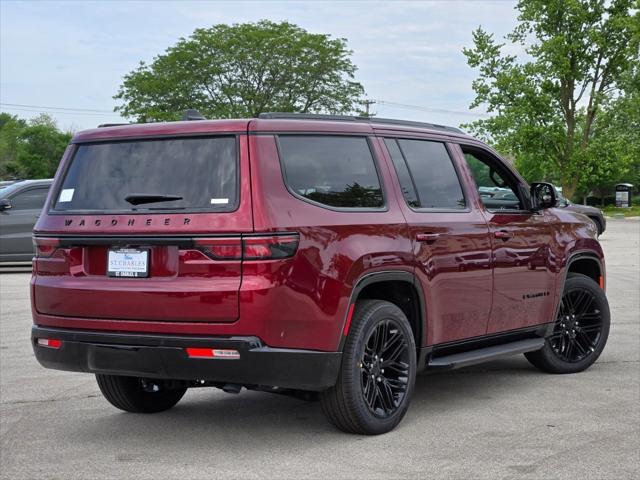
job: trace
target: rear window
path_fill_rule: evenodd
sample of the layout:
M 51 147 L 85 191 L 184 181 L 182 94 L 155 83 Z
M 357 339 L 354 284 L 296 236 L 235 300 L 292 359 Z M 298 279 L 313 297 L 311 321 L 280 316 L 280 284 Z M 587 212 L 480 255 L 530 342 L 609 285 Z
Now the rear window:
M 81 211 L 114 212 L 187 210 L 192 211 L 230 211 L 235 209 L 237 204 L 237 150 L 235 137 L 229 137 L 125 141 L 79 145 L 65 176 L 62 188 L 57 192 L 53 209 L 57 211 Z
M 344 208 L 381 208 L 384 204 L 382 190 L 372 154 L 367 139 L 363 137 L 295 135 L 297 136 L 279 136 L 279 149 L 284 171 L 285 180 L 289 189 L 297 196 L 331 207 Z

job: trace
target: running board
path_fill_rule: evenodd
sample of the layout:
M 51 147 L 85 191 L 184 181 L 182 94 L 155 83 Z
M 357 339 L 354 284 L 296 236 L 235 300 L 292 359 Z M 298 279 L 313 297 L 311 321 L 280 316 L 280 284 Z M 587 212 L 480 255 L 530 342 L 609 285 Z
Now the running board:
M 493 346 L 445 356 L 433 358 L 428 362 L 428 368 L 433 369 L 454 369 L 469 366 L 512 355 L 524 353 L 539 350 L 545 345 L 545 338 L 533 338 Z

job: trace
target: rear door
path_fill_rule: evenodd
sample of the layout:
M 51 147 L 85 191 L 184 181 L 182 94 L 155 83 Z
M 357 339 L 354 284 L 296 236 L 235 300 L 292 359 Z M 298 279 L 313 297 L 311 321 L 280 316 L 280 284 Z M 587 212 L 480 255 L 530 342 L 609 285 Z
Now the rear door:
M 234 322 L 238 316 L 238 295 L 242 276 L 241 235 L 253 231 L 246 135 L 222 135 L 218 136 L 106 141 L 76 145 L 51 197 L 48 214 L 37 226 L 38 241 L 44 250 L 36 262 L 37 275 L 34 281 L 35 307 L 39 313 L 60 316 L 148 321 L 193 322 Z
M 554 258 L 550 251 L 551 236 L 552 230 L 544 215 L 527 209 L 521 180 L 497 157 L 483 147 L 462 145 L 462 152 L 477 185 L 483 209 L 491 234 L 494 275 L 493 305 L 487 331 L 488 334 L 526 327 L 553 321 L 555 275 L 551 263 Z
M 0 212 L 0 261 L 7 262 L 16 262 L 31 261 L 33 254 L 32 231 L 44 204 L 50 186 L 31 186 L 20 190 L 8 196 L 12 208 Z
M 451 154 L 451 146 L 439 141 L 405 138 L 386 138 L 385 142 L 394 164 L 404 198 L 403 207 L 413 243 L 413 248 L 416 261 L 416 272 L 424 291 L 427 307 L 428 344 L 444 343 L 461 339 L 479 336 L 485 333 L 491 305 L 492 277 L 490 261 L 491 249 L 487 225 L 483 216 L 471 203 L 462 186 L 460 173 Z

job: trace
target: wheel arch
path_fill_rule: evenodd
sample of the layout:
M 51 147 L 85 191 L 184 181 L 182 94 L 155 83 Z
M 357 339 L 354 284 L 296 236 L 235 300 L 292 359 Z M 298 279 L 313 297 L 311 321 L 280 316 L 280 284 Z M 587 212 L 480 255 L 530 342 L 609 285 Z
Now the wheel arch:
M 568 260 L 562 284 L 563 288 L 569 273 L 578 273 L 587 276 L 593 280 L 604 289 L 604 271 L 602 263 L 596 254 L 588 252 L 579 252 L 572 255 Z
M 422 346 L 426 344 L 426 305 L 422 288 L 419 280 L 412 272 L 401 270 L 396 271 L 384 271 L 365 274 L 357 281 L 351 293 L 346 315 L 343 324 L 343 330 L 352 313 L 351 306 L 361 299 L 374 299 L 385 300 L 395 304 L 406 314 L 413 331 L 418 353 Z M 340 340 L 339 351 L 343 349 L 346 337 L 344 334 Z
M 557 318 L 560 306 L 566 280 L 570 273 L 576 273 L 586 275 L 599 285 L 605 291 L 605 274 L 603 264 L 599 257 L 595 252 L 589 251 L 579 251 L 571 254 L 567 261 L 566 266 L 562 275 L 562 280 L 559 285 L 556 303 L 554 311 L 554 315 L 552 322 Z

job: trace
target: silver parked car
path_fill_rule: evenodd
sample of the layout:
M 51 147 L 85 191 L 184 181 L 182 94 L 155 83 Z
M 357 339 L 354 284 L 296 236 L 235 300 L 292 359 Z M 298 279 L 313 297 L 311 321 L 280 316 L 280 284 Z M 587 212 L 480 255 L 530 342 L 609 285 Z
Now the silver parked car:
M 26 180 L 13 183 L 0 189 L 0 263 L 16 263 L 31 262 L 33 256 L 32 231 L 36 221 L 42 209 L 52 182 L 52 178 L 42 180 Z

